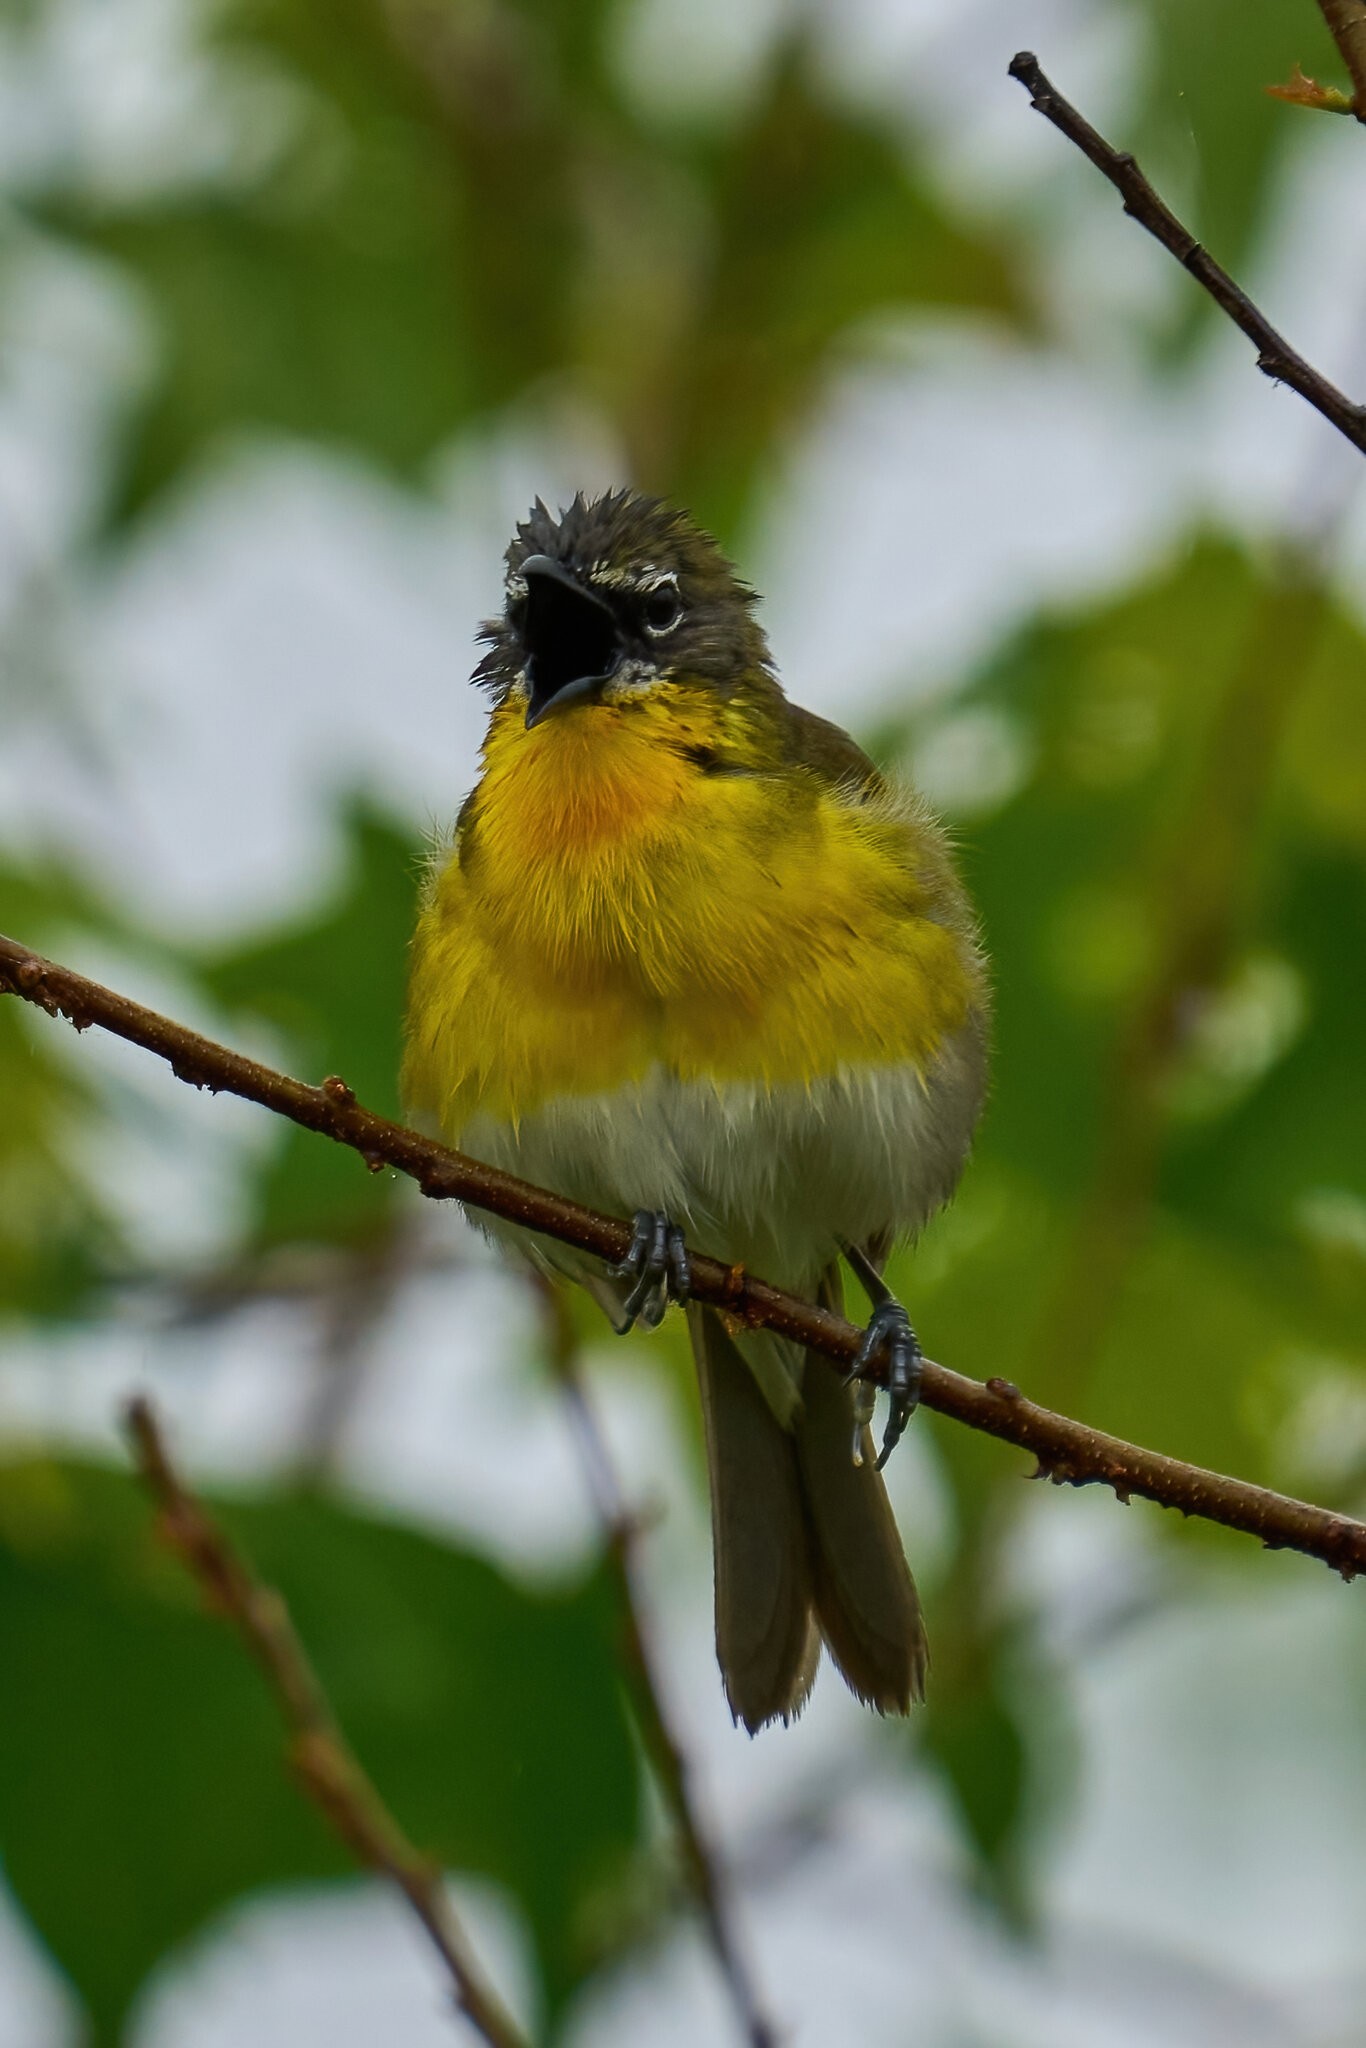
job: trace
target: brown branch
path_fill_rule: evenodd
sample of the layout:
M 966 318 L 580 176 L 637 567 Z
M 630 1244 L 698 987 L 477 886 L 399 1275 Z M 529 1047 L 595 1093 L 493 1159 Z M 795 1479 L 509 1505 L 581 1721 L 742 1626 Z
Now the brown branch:
M 682 1850 L 687 1882 L 700 1910 L 750 2048 L 774 2048 L 779 2034 L 763 2011 L 733 1922 L 728 1881 L 718 1852 L 698 1814 L 692 1796 L 688 1761 L 669 1725 L 647 1640 L 642 1601 L 636 1585 L 636 1552 L 642 1524 L 628 1508 L 582 1375 L 578 1346 L 563 1289 L 541 1283 L 550 1333 L 551 1361 L 577 1435 L 615 1589 L 622 1630 L 622 1660 L 641 1738 L 675 1825 Z
M 221 1530 L 181 1480 L 169 1456 L 154 1411 L 146 1399 L 134 1399 L 124 1417 L 140 1476 L 160 1511 L 162 1530 L 217 1610 L 233 1624 L 272 1689 L 289 1734 L 288 1758 L 305 1790 L 359 1861 L 387 1876 L 406 1897 L 450 1973 L 456 2004 L 490 2048 L 528 2048 L 527 2039 L 482 1974 L 448 1901 L 440 1870 L 410 1844 L 346 1742 L 279 1593 L 260 1583 Z
M 1366 453 L 1366 407 L 1353 402 L 1294 350 L 1244 292 L 1161 200 L 1131 155 L 1116 151 L 1051 84 L 1032 53 L 1021 52 L 1011 62 L 1008 73 L 1028 89 L 1033 106 L 1087 157 L 1119 192 L 1126 212 L 1178 260 L 1257 348 L 1257 367 L 1271 379 L 1291 386 L 1361 452 Z
M 338 1077 L 313 1087 L 268 1068 L 0 936 L 0 987 L 84 1030 L 94 1023 L 156 1054 L 190 1085 L 236 1094 L 357 1151 L 373 1172 L 389 1166 L 413 1178 L 429 1198 L 458 1200 L 610 1261 L 625 1257 L 632 1227 L 480 1163 L 364 1108 Z M 999 1377 L 981 1384 L 927 1359 L 921 1395 L 922 1405 L 1034 1454 L 1039 1474 L 1060 1483 L 1107 1485 L 1124 1501 L 1135 1495 L 1259 1538 L 1268 1548 L 1288 1548 L 1316 1557 L 1349 1579 L 1366 1570 L 1366 1523 L 1164 1456 L 1042 1408 Z M 770 1328 L 848 1369 L 861 1345 L 861 1332 L 847 1321 L 711 1258 L 696 1254 L 692 1260 L 693 1295 L 751 1326 Z
M 1354 90 L 1350 109 L 1359 121 L 1366 121 L 1366 0 L 1319 0 L 1320 9 L 1351 77 Z

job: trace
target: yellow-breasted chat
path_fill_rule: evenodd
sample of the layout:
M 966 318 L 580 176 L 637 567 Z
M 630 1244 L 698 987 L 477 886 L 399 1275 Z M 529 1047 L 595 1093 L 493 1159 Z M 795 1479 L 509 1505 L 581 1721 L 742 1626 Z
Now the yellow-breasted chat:
M 475 676 L 493 698 L 479 779 L 430 871 L 414 938 L 403 1076 L 408 1112 L 469 1153 L 601 1210 L 635 1216 L 633 1252 L 619 1269 L 506 1225 L 491 1226 L 540 1263 L 588 1287 L 619 1330 L 660 1321 L 670 1298 L 687 1302 L 689 1246 L 840 1308 L 843 1254 L 875 1305 L 862 1355 L 885 1354 L 892 1405 L 883 1458 L 914 1403 L 919 1348 L 907 1317 L 878 1277 L 891 1245 L 916 1231 L 953 1191 L 968 1151 L 985 1088 L 988 987 L 973 917 L 940 828 L 915 794 L 885 778 L 840 728 L 790 703 L 778 682 L 750 592 L 708 535 L 667 504 L 623 490 L 573 504 L 557 519 L 539 502 L 508 548 L 505 602 Z M 920 1607 L 870 1441 L 871 1391 L 771 1333 L 731 1329 L 714 1309 L 686 1305 L 701 1394 L 712 1501 L 718 1655 L 732 1713 L 750 1729 L 801 1709 L 824 1642 L 854 1693 L 881 1711 L 904 1712 L 923 1690 L 926 1654 Z

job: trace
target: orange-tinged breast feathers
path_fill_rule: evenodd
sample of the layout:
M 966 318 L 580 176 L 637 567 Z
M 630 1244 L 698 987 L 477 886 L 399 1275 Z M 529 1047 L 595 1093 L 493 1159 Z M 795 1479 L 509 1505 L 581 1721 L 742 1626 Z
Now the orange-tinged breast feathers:
M 630 707 L 582 706 L 527 731 L 516 703 L 494 713 L 481 778 L 458 846 L 434 885 L 415 940 L 405 1080 L 411 1102 L 455 1136 L 478 1109 L 515 1119 L 558 1094 L 608 1093 L 661 1063 L 683 1077 L 799 1084 L 855 1063 L 924 1062 L 965 1017 L 978 969 L 960 905 L 932 901 L 946 873 L 930 828 L 886 802 L 861 803 L 798 770 L 761 771 L 740 708 L 662 687 Z M 717 753 L 741 772 L 707 772 Z

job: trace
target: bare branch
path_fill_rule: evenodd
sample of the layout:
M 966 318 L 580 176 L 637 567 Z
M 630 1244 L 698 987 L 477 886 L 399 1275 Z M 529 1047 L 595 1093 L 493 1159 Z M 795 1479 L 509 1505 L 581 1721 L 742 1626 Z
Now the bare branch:
M 389 1166 L 410 1176 L 431 1199 L 457 1199 L 612 1262 L 625 1257 L 632 1227 L 482 1164 L 365 1109 L 337 1076 L 315 1088 L 268 1068 L 0 936 L 0 987 L 84 1030 L 94 1023 L 156 1054 L 190 1085 L 236 1094 L 357 1151 L 373 1172 Z M 1135 1495 L 1257 1537 L 1269 1548 L 1289 1548 L 1319 1559 L 1348 1579 L 1366 1570 L 1366 1523 L 1151 1451 L 1047 1410 L 1000 1377 L 979 1383 L 929 1360 L 925 1361 L 921 1405 L 1033 1453 L 1039 1474 L 1059 1483 L 1107 1485 L 1124 1501 Z M 693 1295 L 751 1327 L 768 1327 L 848 1370 L 859 1349 L 863 1334 L 845 1320 L 707 1256 L 692 1259 Z
M 1257 367 L 1271 379 L 1291 386 L 1357 449 L 1366 454 L 1366 407 L 1353 402 L 1294 350 L 1244 292 L 1161 200 L 1131 155 L 1116 151 L 1054 87 L 1043 73 L 1034 54 L 1022 51 L 1012 60 L 1008 73 L 1028 89 L 1033 105 L 1098 168 L 1121 195 L 1125 211 L 1177 259 L 1257 348 Z
M 1354 91 L 1351 108 L 1358 120 L 1366 122 L 1366 0 L 1319 0 L 1320 9 L 1352 79 Z
M 181 1480 L 169 1456 L 154 1411 L 146 1399 L 134 1399 L 124 1417 L 140 1476 L 160 1511 L 162 1530 L 217 1610 L 230 1620 L 271 1686 L 289 1735 L 288 1758 L 304 1788 L 359 1861 L 387 1876 L 405 1895 L 451 1975 L 456 2005 L 490 2048 L 529 2048 L 526 2038 L 484 1977 L 448 1901 L 440 1870 L 409 1843 L 345 1740 L 279 1593 L 260 1583 L 221 1530 Z
M 695 1897 L 750 2048 L 774 2048 L 779 2035 L 763 2011 L 733 1921 L 728 1881 L 718 1852 L 698 1814 L 692 1795 L 688 1761 L 669 1725 L 648 1644 L 641 1599 L 636 1584 L 636 1553 L 641 1524 L 628 1508 L 582 1374 L 579 1351 L 563 1290 L 545 1281 L 541 1285 L 550 1331 L 552 1365 L 560 1382 L 580 1445 L 584 1466 L 599 1519 L 622 1622 L 622 1660 L 642 1740 L 678 1832 L 689 1886 Z

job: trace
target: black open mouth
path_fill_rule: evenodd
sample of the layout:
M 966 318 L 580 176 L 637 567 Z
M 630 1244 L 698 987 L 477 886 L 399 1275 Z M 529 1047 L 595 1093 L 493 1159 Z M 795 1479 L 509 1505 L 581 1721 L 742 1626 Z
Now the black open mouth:
M 619 665 L 622 651 L 616 620 L 609 606 L 549 556 L 533 556 L 521 565 L 527 586 L 526 614 L 522 630 L 529 694 L 527 725 L 532 726 L 549 712 L 592 697 Z

